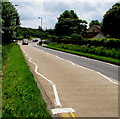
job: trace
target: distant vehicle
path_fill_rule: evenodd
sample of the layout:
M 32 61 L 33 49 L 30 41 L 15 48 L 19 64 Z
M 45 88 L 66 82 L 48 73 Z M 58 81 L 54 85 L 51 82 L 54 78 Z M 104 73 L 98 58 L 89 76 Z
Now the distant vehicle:
M 37 45 L 48 44 L 50 43 L 50 41 L 44 40 L 40 40 Z
M 42 45 L 42 41 L 39 41 L 37 45 Z
M 38 39 L 33 39 L 33 42 L 38 42 Z
M 51 41 L 46 41 L 48 40 L 44 41 L 44 44 L 49 44 L 50 42 Z
M 45 44 L 49 44 L 51 42 L 47 40 L 42 40 L 42 43 Z
M 28 39 L 23 39 L 22 44 L 23 45 L 28 45 Z

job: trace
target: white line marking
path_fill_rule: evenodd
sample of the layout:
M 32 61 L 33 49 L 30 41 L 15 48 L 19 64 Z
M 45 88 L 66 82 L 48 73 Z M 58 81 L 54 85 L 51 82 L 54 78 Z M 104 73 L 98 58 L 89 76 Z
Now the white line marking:
M 28 54 L 25 55 L 28 56 Z
M 75 63 L 71 62 L 73 61 L 67 60 L 73 65 L 75 65 Z
M 120 84 L 111 80 L 111 79 L 99 72 L 96 72 L 105 78 L 110 82 L 116 85 L 120 85 Z
M 61 106 L 60 99 L 59 101 L 58 93 L 56 87 L 56 85 L 52 85 L 54 92 L 56 98 L 55 99 L 56 105 Z
M 95 59 L 88 58 L 84 56 L 79 56 L 74 54 L 69 54 L 69 53 L 67 53 L 68 55 L 76 56 L 76 57 L 80 57 L 84 59 L 87 59 L 87 60 L 92 60 L 97 62 L 101 62 L 101 63 L 108 64 L 108 65 L 114 66 L 114 67 L 118 67 L 117 65 L 101 61 Z M 65 52 L 62 52 L 62 53 L 66 54 Z M 60 51 L 61 52 L 61 51 Z
M 50 83 L 51 83 L 54 93 L 55 98 L 55 102 L 56 106 L 58 106 L 62 107 L 62 106 L 60 102 L 57 90 L 56 85 L 51 81 L 37 71 L 38 67 L 37 64 L 32 61 L 31 62 L 31 57 L 27 56 L 29 55 L 25 53 L 24 49 L 22 48 L 21 48 L 24 52 L 26 55 L 24 56 L 26 56 L 30 59 L 28 60 L 35 65 L 35 73 L 36 73 L 40 76 L 46 80 Z
M 58 56 L 54 55 L 52 56 L 57 56 L 55 57 L 62 60 L 66 60 Z
M 87 69 L 88 70 L 87 68 L 76 64 L 77 67 Z M 92 69 L 89 69 L 89 71 L 90 70 Z M 94 70 L 92 70 L 92 71 L 93 71 Z
M 57 55 L 56 58 L 59 58 Z
M 52 114 L 65 113 L 75 112 L 76 111 L 72 108 L 58 108 L 50 110 L 52 111 Z
M 118 85 L 120 85 L 120 84 L 111 80 L 111 79 L 99 72 L 85 67 L 78 65 L 69 60 L 61 58 L 61 57 L 54 55 L 52 56 L 56 56 L 58 59 L 65 60 L 69 61 L 71 64 L 80 68 L 83 68 L 91 71 L 96 72 L 99 74 L 112 83 Z M 92 59 L 91 59 L 81 56 L 82 58 L 90 60 L 94 60 Z M 108 63 L 105 64 L 108 64 L 112 66 L 116 66 L 116 67 L 118 66 Z M 96 60 L 94 61 L 105 63 L 101 61 Z M 73 55 L 75 54 L 71 54 L 69 55 Z M 40 48 L 39 50 L 41 51 Z M 37 49 L 36 47 L 35 49 Z

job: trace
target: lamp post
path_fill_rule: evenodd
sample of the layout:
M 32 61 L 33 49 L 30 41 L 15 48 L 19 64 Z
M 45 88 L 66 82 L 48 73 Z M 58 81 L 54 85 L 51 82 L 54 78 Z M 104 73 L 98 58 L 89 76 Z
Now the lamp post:
M 37 18 L 41 20 L 41 30 L 42 28 L 42 18 L 40 17 Z
M 14 6 L 18 6 L 16 3 Z
M 37 18 L 41 20 L 41 32 L 42 30 L 42 18 L 40 17 Z M 41 37 L 41 42 L 39 42 L 39 45 L 42 45 L 42 35 Z

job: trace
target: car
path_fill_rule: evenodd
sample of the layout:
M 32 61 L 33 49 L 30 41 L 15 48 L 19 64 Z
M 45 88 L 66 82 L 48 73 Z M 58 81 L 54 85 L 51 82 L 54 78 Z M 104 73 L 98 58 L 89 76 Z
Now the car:
M 23 39 L 22 44 L 23 45 L 28 45 L 28 39 Z
M 43 43 L 45 44 L 49 44 L 50 42 L 51 41 L 44 40 Z
M 39 41 L 37 45 L 42 45 L 42 41 Z
M 33 42 L 38 42 L 38 39 L 33 39 Z

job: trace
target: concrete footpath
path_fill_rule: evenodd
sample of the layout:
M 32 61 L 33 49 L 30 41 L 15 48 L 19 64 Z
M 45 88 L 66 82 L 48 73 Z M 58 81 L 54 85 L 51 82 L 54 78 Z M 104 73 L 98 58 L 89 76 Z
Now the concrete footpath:
M 73 116 L 77 115 L 77 117 L 118 117 L 118 87 L 117 82 L 109 77 L 107 77 L 103 76 L 95 71 L 86 68 L 79 65 L 77 65 L 70 61 L 66 60 L 63 59 L 55 55 L 52 55 L 48 53 L 38 49 L 34 48 L 32 43 L 28 45 L 22 45 L 20 44 L 21 49 L 24 50 L 25 56 L 31 68 L 34 72 L 40 83 L 44 89 L 51 102 L 53 106 L 52 108 L 53 108 L 52 112 L 56 114 L 56 110 L 53 109 L 61 109 L 61 108 L 74 110 L 72 114 L 71 115 L 75 113 Z M 33 63 L 30 62 L 31 59 Z M 65 113 L 64 116 L 66 115 Z

